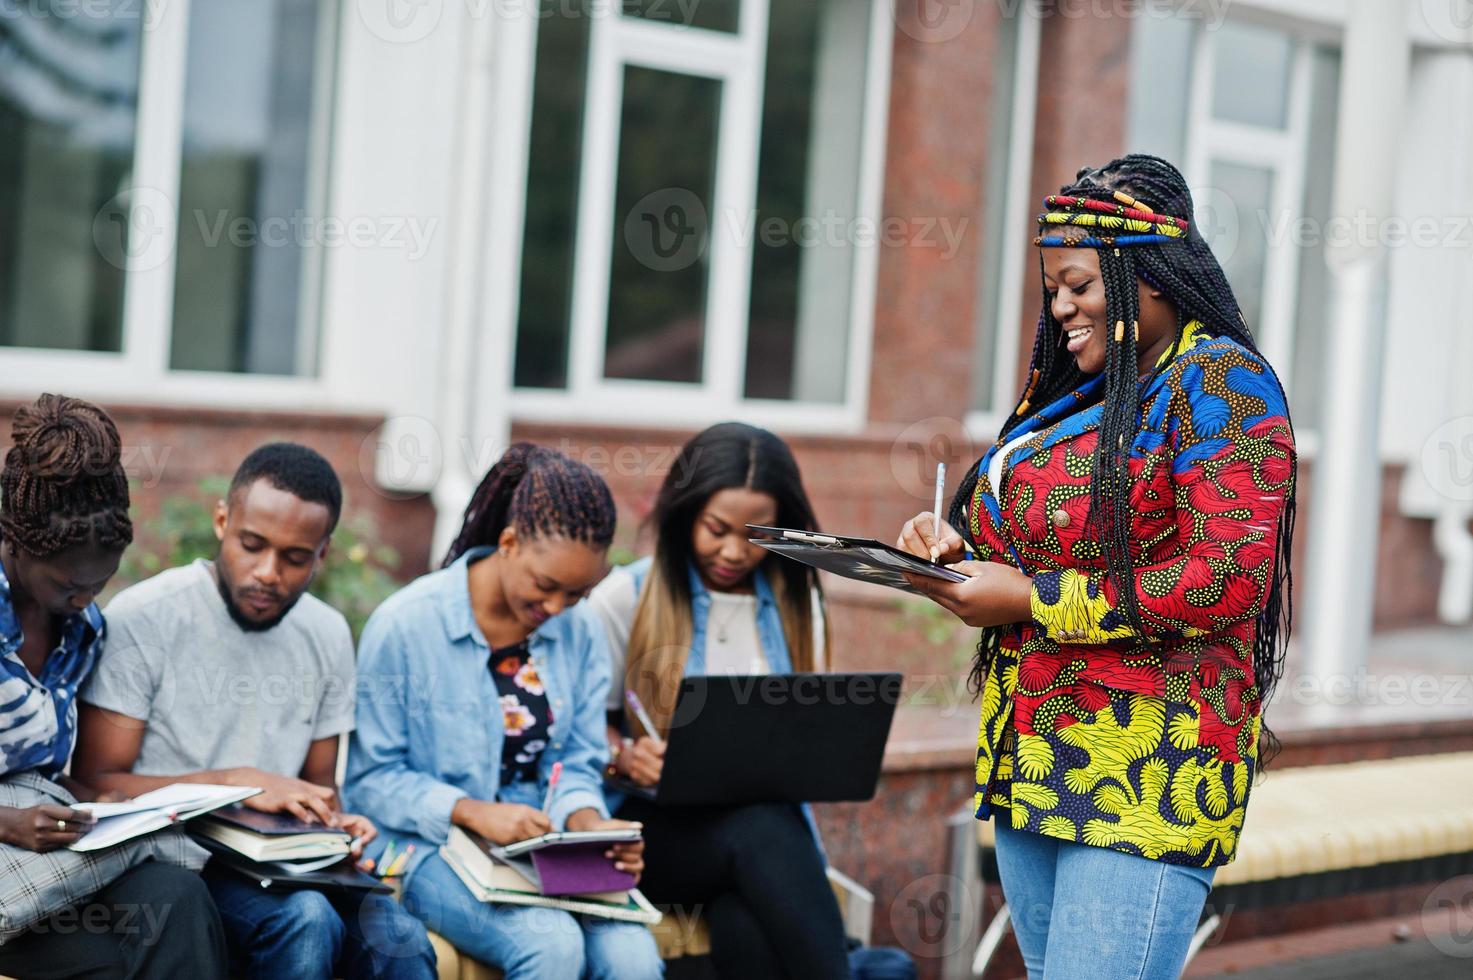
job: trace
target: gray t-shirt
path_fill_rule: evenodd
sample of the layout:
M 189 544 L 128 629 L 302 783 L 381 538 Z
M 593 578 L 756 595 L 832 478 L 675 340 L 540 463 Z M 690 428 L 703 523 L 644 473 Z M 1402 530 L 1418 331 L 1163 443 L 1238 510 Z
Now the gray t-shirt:
M 311 742 L 353 729 L 354 655 L 350 629 L 342 615 L 312 595 L 304 595 L 277 626 L 261 632 L 244 631 L 231 618 L 218 590 L 212 563 L 203 560 L 165 571 L 118 594 L 104 610 L 108 636 L 99 662 L 80 692 L 82 701 L 147 723 L 134 773 L 163 776 L 203 770 L 251 766 L 284 776 L 299 776 Z

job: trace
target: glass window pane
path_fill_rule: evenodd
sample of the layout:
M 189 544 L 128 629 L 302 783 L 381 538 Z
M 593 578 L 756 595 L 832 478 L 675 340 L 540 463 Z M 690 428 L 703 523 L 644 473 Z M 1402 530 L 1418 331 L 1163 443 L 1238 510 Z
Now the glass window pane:
M 1134 19 L 1131 29 L 1130 94 L 1127 115 L 1127 145 L 1130 152 L 1150 153 L 1172 161 L 1181 161 L 1185 155 L 1189 86 L 1199 18 L 1191 16 L 1141 16 Z
M 847 0 L 792 0 L 771 7 L 758 181 L 744 393 L 748 396 L 837 403 L 844 399 L 855 245 L 851 244 L 857 211 L 863 113 L 863 85 L 868 39 L 868 6 Z
M 717 31 L 736 32 L 739 26 L 740 0 L 622 0 L 621 9 L 624 15 L 677 26 L 688 26 Z
M 720 81 L 633 66 L 625 68 L 618 162 L 604 375 L 609 378 L 701 382 L 708 269 L 707 244 L 714 180 L 721 85 Z
M 143 3 L 105 2 L 83 4 L 10 4 L 0 16 L 0 249 L 0 346 L 119 352 L 121 345 L 125 271 L 132 258 L 146 259 L 148 223 L 159 218 L 140 201 L 136 215 L 129 210 Z
M 1214 34 L 1213 116 L 1221 120 L 1268 128 L 1283 129 L 1286 124 L 1293 42 L 1288 34 L 1263 27 L 1228 22 Z
M 1199 227 L 1219 259 L 1250 329 L 1256 335 L 1261 322 L 1268 240 L 1266 224 L 1273 192 L 1274 174 L 1267 168 L 1215 161 L 1211 167 L 1211 194 L 1196 195 L 1199 207 Z M 1227 209 L 1229 213 L 1201 215 L 1202 204 Z
M 173 368 L 291 375 L 310 370 L 312 357 L 304 350 L 302 333 L 316 318 L 302 315 L 305 275 L 314 245 L 320 247 L 319 228 L 310 216 L 308 195 L 320 18 L 327 7 L 312 0 L 192 0 L 190 11 L 171 362 Z
M 1285 379 L 1295 424 L 1305 431 L 1319 427 L 1324 384 L 1325 352 L 1328 348 L 1330 302 L 1332 285 L 1323 236 L 1313 236 L 1300 253 L 1298 301 L 1294 321 L 1294 349 L 1292 377 Z M 1303 212 L 1319 228 L 1325 228 L 1331 216 L 1340 56 L 1334 49 L 1316 48 L 1312 56 L 1309 125 L 1306 160 L 1321 161 L 1311 179 L 1305 181 Z
M 1006 228 L 1008 206 L 1006 200 L 1013 107 L 1017 84 L 1017 52 L 1020 12 L 1004 18 L 999 25 L 998 47 L 992 61 L 992 93 L 989 103 L 987 157 L 983 201 L 983 223 L 977 330 L 973 359 L 970 405 L 975 409 L 987 412 L 993 408 L 995 364 L 998 334 L 1001 329 L 1018 329 L 1017 324 L 1001 325 L 1000 316 L 1003 299 L 1002 279 L 1006 252 L 1024 247 L 1028 228 Z
M 589 20 L 576 5 L 544 0 L 538 26 L 521 267 L 514 382 L 519 387 L 566 388 L 580 157 L 586 79 Z

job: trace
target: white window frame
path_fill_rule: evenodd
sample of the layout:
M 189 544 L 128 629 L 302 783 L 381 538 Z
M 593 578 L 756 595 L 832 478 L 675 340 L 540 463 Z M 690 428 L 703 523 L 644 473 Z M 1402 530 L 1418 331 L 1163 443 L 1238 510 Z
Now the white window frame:
M 0 346 L 0 374 L 11 380 L 6 389 L 75 391 L 100 400 L 177 404 L 230 402 L 273 408 L 321 407 L 329 404 L 329 393 L 318 369 L 320 341 L 324 340 L 319 318 L 323 250 L 308 250 L 299 305 L 298 351 L 305 374 L 290 376 L 174 369 L 170 365 L 178 217 L 160 224 L 158 246 L 169 257 L 157 266 L 126 270 L 120 352 L 107 352 Z M 147 0 L 141 32 L 131 207 L 146 207 L 156 192 L 178 207 L 181 174 L 190 0 Z M 310 142 L 313 168 L 309 176 L 308 214 L 321 214 L 326 197 L 335 52 L 341 10 L 338 4 L 324 4 L 318 32 Z M 142 215 L 129 212 L 130 229 Z
M 752 253 L 750 244 L 736 241 L 725 215 L 747 215 L 755 208 L 769 3 L 782 0 L 743 0 L 736 33 L 672 25 L 623 15 L 611 0 L 598 0 L 592 11 L 570 323 L 567 388 L 558 389 L 513 388 L 509 405 L 514 419 L 646 425 L 702 425 L 739 415 L 744 419 L 793 431 L 861 431 L 866 419 L 879 246 L 854 247 L 844 401 L 833 404 L 743 397 Z M 625 64 L 718 79 L 723 81 L 711 212 L 702 380 L 696 384 L 603 378 L 622 85 Z M 882 195 L 893 23 L 888 0 L 871 0 L 857 202 L 858 220 L 879 222 Z M 508 24 L 518 77 L 500 89 L 498 115 L 516 140 L 507 152 L 519 162 L 492 179 L 500 195 L 525 195 L 537 18 L 520 17 Z M 507 336 L 515 348 L 524 204 L 496 209 L 517 221 L 501 227 L 488 247 L 489 277 L 510 293 L 486 306 L 484 330 L 488 336 Z
M 974 442 L 992 442 L 1018 403 L 1017 365 L 1022 339 L 1025 264 L 1032 254 L 1022 237 L 1015 242 L 1004 242 L 996 295 L 980 297 L 982 303 L 992 303 L 996 309 L 990 405 L 982 409 L 970 409 L 964 421 L 965 429 Z M 1032 182 L 1034 134 L 1037 108 L 1037 85 L 1041 52 L 1041 21 L 1036 0 L 1025 0 L 1017 9 L 1018 23 L 1006 166 L 1003 227 L 1008 230 L 1025 229 L 1036 202 L 1029 200 Z
M 1279 215 L 1297 214 L 1303 201 L 1312 51 L 1309 42 L 1291 32 L 1285 32 L 1292 45 L 1288 85 L 1289 97 L 1283 130 L 1216 119 L 1211 113 L 1216 52 L 1213 32 L 1197 30 L 1188 114 L 1186 176 L 1194 191 L 1209 186 L 1212 163 L 1220 162 L 1264 169 L 1273 175 L 1270 211 Z M 1267 249 L 1264 269 L 1262 323 L 1255 326 L 1259 348 L 1284 380 L 1293 376 L 1294 309 L 1298 292 L 1299 248 Z M 1262 225 L 1239 229 L 1239 236 L 1266 233 Z

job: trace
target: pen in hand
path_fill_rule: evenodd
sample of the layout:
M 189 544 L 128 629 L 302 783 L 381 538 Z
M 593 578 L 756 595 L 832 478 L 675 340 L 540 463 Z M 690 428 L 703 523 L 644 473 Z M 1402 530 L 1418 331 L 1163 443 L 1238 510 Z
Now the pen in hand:
M 654 724 L 636 693 L 632 690 L 626 690 L 625 695 L 626 701 L 645 731 L 647 735 L 655 741 L 662 743 Z
M 556 787 L 560 777 L 562 769 L 562 763 L 559 761 L 553 764 L 549 780 L 548 788 L 544 800 L 542 808 L 544 813 L 549 812 L 554 796 Z
M 930 559 L 933 563 L 937 561 L 940 553 L 939 545 L 942 519 L 941 512 L 943 501 L 946 470 L 945 462 L 938 462 L 936 471 L 934 505 L 933 510 L 933 537 L 937 544 L 933 544 L 930 549 Z

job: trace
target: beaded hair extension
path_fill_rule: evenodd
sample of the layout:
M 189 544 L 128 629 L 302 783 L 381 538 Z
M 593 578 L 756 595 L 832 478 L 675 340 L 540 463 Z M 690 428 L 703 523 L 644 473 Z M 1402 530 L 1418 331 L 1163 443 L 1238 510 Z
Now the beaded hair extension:
M 1074 183 L 1046 199 L 1035 244 L 1042 247 L 1095 248 L 1099 257 L 1108 324 L 1101 419 L 1091 476 L 1089 522 L 1101 545 L 1107 571 L 1118 583 L 1134 582 L 1134 564 L 1130 550 L 1129 445 L 1138 429 L 1141 393 L 1157 371 L 1164 370 L 1180 347 L 1186 324 L 1196 320 L 1210 336 L 1230 338 L 1256 354 L 1258 349 L 1222 269 L 1207 243 L 1185 216 L 1194 213 L 1191 191 L 1178 169 L 1156 156 L 1128 155 L 1097 169 L 1081 168 Z M 1029 414 L 1077 390 L 1089 379 L 1067 353 L 1065 333 L 1052 313 L 1049 293 L 1044 289 L 1027 382 L 1013 414 L 1007 419 L 996 441 L 1004 443 Z M 1275 578 L 1255 633 L 1253 662 L 1261 703 L 1267 703 L 1283 670 L 1284 654 L 1292 621 L 1290 557 L 1296 510 L 1292 492 L 1277 530 Z M 1138 375 L 1139 281 L 1164 294 L 1178 310 L 1176 330 L 1168 357 L 1144 379 Z M 980 472 L 973 465 L 953 499 L 948 519 L 954 527 L 963 527 Z M 977 690 L 1004 629 L 983 630 L 971 676 Z M 1137 632 L 1143 626 L 1133 590 L 1121 588 L 1122 609 Z M 1277 740 L 1265 724 L 1262 730 L 1267 750 L 1261 762 L 1271 759 Z

